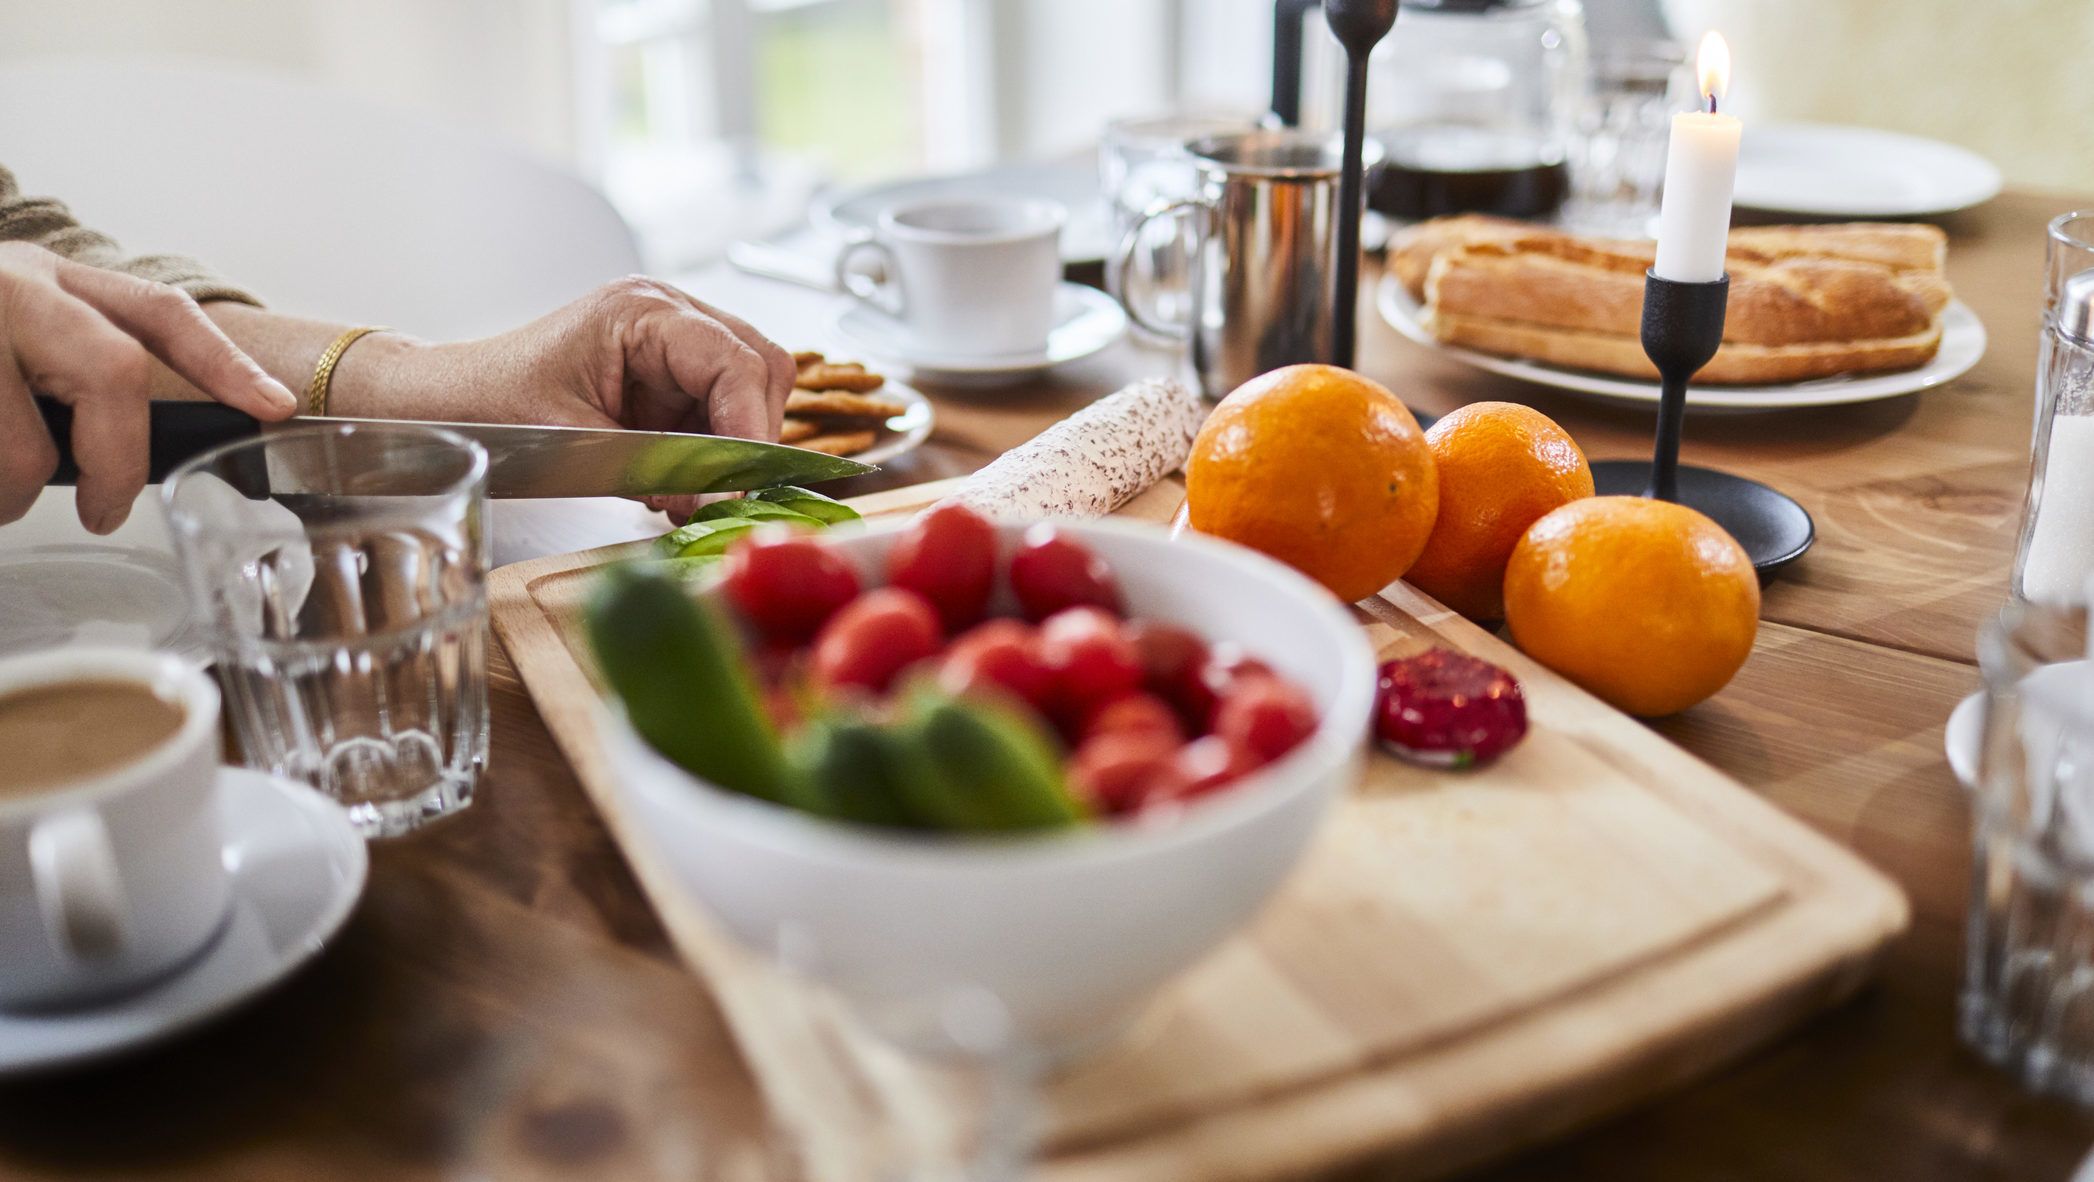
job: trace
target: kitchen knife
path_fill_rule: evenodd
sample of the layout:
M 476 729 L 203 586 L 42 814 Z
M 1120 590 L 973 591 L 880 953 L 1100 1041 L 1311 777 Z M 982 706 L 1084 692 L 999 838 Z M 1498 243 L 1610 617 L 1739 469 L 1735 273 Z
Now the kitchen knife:
M 804 484 L 869 473 L 873 466 L 809 450 L 750 440 L 694 434 L 498 424 L 428 422 L 419 424 L 450 430 L 482 444 L 489 454 L 487 493 L 498 498 L 676 495 L 747 490 L 790 484 Z M 289 428 L 386 422 L 378 420 L 333 417 L 264 423 L 230 407 L 211 402 L 153 401 L 150 406 L 148 483 L 158 483 L 183 462 L 215 446 Z M 59 453 L 59 465 L 48 484 L 75 484 L 79 473 L 70 450 L 72 408 L 43 394 L 34 399 Z M 272 465 L 271 487 L 282 494 L 313 490 L 298 488 Z

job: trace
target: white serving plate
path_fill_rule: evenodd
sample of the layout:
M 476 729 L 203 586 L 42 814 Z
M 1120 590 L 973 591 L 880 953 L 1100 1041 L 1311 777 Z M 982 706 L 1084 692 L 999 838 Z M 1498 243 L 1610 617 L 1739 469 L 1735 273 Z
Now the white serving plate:
M 975 172 L 891 180 L 839 189 L 817 199 L 810 213 L 814 225 L 845 239 L 869 233 L 883 210 L 902 203 L 955 197 L 988 195 L 1045 198 L 1063 205 L 1069 214 L 1059 242 L 1064 264 L 1100 264 L 1114 244 L 1109 210 L 1103 200 L 1095 167 L 1065 162 L 1038 162 L 1002 165 Z
M 1774 411 L 1847 404 L 1904 396 L 1940 386 L 1969 371 L 1982 358 L 1988 341 L 1984 327 L 1969 307 L 1957 299 L 1946 308 L 1942 344 L 1933 360 L 1920 368 L 1894 373 L 1833 377 L 1793 383 L 1756 386 L 1692 386 L 1688 393 L 1689 407 L 1733 411 Z M 1489 372 L 1618 403 L 1656 405 L 1660 398 L 1659 383 L 1583 371 L 1532 361 L 1501 357 L 1438 342 L 1422 324 L 1419 304 L 1393 275 L 1385 275 L 1378 290 L 1377 306 L 1384 320 L 1407 338 Z
M 1996 196 L 2002 188 L 2002 173 L 1990 161 L 1963 147 L 1912 135 L 1860 127 L 1809 123 L 1752 123 L 1742 137 L 1734 201 L 1739 207 L 1817 217 L 1910 218 L 1941 214 L 1973 206 Z

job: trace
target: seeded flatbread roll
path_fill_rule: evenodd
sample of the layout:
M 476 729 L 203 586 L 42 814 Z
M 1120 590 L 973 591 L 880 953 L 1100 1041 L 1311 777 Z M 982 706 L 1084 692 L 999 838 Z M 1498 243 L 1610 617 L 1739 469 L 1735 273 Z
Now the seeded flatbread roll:
M 795 390 L 788 397 L 786 413 L 797 416 L 808 417 L 866 419 L 887 419 L 903 413 L 908 409 L 907 405 L 897 400 L 870 397 L 840 389 L 827 389 L 817 391 Z
M 868 450 L 876 441 L 877 431 L 866 431 L 817 435 L 800 440 L 795 446 L 836 456 L 849 456 Z

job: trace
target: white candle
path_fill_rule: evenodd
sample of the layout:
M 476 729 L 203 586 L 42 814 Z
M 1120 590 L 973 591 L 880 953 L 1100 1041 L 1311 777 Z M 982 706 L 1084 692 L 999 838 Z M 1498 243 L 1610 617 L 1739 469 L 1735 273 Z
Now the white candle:
M 1703 39 L 1699 55 L 1699 73 L 1706 110 L 1676 114 L 1671 127 L 1654 271 L 1661 278 L 1682 282 L 1713 282 L 1725 274 L 1725 255 L 1742 125 L 1736 117 L 1715 111 L 1729 79 L 1729 53 L 1721 37 L 1712 32 Z

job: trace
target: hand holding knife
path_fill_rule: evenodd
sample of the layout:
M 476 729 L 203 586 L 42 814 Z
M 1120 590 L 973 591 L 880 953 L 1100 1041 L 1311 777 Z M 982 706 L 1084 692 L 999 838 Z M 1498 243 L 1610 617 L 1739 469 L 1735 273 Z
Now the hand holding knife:
M 799 448 L 738 438 L 683 433 L 472 423 L 430 422 L 480 443 L 489 453 L 488 496 L 499 498 L 680 495 L 747 490 L 836 479 L 875 471 L 871 465 Z M 157 401 L 150 404 L 148 439 L 148 483 L 160 483 L 176 466 L 214 447 L 269 432 L 300 429 L 315 424 L 338 425 L 383 421 L 336 417 L 265 422 L 213 401 Z M 70 485 L 78 478 L 71 450 L 72 409 L 52 398 L 37 394 L 33 400 L 59 452 L 59 465 L 48 484 Z

